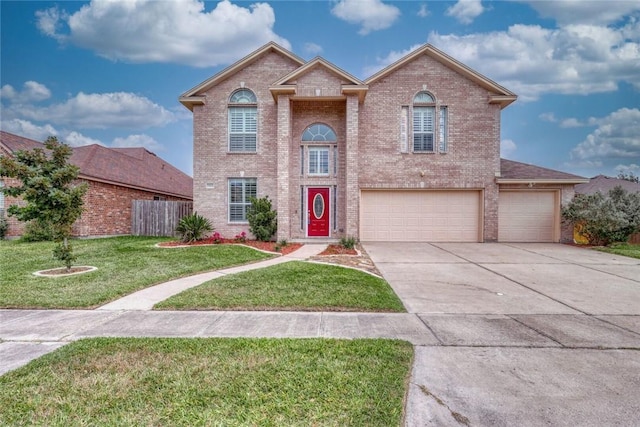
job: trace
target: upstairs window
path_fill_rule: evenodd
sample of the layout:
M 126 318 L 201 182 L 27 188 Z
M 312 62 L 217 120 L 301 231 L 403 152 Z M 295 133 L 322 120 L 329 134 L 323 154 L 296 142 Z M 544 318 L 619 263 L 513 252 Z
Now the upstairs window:
M 338 170 L 337 161 L 337 137 L 335 131 L 327 125 L 322 123 L 316 123 L 307 127 L 302 135 L 301 158 L 301 174 L 305 175 L 305 168 L 308 176 L 329 176 L 332 170 L 334 175 L 337 175 Z
M 317 123 L 310 126 L 303 132 L 302 139 L 303 142 L 315 142 L 319 141 L 326 142 L 335 142 L 337 138 L 335 132 L 327 124 Z
M 232 94 L 229 100 L 229 151 L 234 152 L 257 152 L 257 99 L 255 95 L 251 90 L 245 89 L 239 89 Z
M 433 152 L 435 138 L 434 134 L 435 128 L 435 100 L 432 95 L 427 92 L 420 92 L 414 97 L 413 104 L 413 152 Z

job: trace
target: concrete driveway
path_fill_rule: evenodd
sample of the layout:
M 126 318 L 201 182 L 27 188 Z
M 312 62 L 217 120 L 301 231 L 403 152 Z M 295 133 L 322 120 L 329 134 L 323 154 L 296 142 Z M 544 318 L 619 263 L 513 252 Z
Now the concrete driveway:
M 573 426 L 640 425 L 640 260 L 557 244 L 365 243 L 365 248 L 380 271 L 403 301 L 408 311 L 415 314 L 433 334 L 438 344 L 417 347 L 409 394 L 407 425 L 412 426 L 515 426 L 562 425 Z

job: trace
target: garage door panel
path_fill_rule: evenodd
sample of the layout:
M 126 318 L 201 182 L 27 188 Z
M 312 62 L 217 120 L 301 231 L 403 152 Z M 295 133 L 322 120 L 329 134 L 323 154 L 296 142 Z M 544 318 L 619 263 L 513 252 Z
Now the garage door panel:
M 480 234 L 480 218 L 481 212 L 480 191 L 428 191 L 376 190 L 376 191 L 362 191 L 360 220 L 361 226 L 361 239 L 367 241 L 434 241 L 447 242 L 451 241 L 478 242 Z
M 557 227 L 558 215 L 555 201 L 557 193 L 556 191 L 501 191 L 499 195 L 499 227 L 498 240 L 505 242 L 553 242 L 559 240 L 555 237 Z

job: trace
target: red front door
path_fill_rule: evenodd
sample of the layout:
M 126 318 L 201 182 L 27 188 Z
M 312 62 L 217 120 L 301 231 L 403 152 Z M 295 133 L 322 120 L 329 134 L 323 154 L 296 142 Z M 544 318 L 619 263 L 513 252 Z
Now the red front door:
M 308 188 L 308 195 L 307 230 L 308 236 L 323 236 L 328 237 L 330 229 L 329 218 L 330 218 L 329 205 L 329 188 Z

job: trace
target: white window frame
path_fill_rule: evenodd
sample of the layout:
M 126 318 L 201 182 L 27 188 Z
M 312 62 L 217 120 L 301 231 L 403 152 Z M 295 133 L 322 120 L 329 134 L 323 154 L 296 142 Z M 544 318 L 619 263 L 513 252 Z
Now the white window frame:
M 313 146 L 308 146 L 307 151 L 307 170 L 309 176 L 329 176 L 330 172 L 330 165 L 331 161 L 330 156 L 330 146 Z M 326 163 L 322 162 L 326 157 Z M 311 163 L 313 159 L 314 163 Z
M 249 207 L 251 206 L 250 197 L 257 197 L 257 178 L 228 178 L 228 192 L 227 203 L 228 223 L 247 223 L 246 214 Z M 232 201 L 232 185 L 237 185 L 241 184 L 241 201 Z M 241 219 L 232 218 L 232 207 L 240 207 L 242 211 Z M 250 184 L 253 184 L 253 189 L 251 188 Z
M 436 112 L 435 106 L 414 106 L 413 111 L 413 127 L 412 150 L 413 152 L 422 153 L 431 153 L 435 151 L 436 136 L 435 132 Z M 431 137 L 430 142 L 428 139 L 429 135 Z M 417 140 L 418 136 L 421 138 Z
M 257 152 L 258 142 L 258 136 L 257 99 L 254 93 L 248 89 L 240 89 L 233 92 L 229 98 L 228 113 L 228 151 L 234 153 L 241 152 Z

